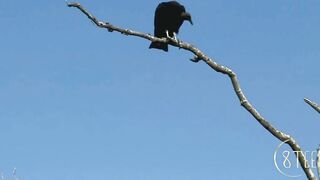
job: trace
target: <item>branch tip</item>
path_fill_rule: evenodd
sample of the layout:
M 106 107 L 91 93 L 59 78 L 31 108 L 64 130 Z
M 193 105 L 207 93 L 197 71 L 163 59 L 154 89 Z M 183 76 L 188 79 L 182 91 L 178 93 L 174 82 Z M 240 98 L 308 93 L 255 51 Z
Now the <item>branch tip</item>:
M 193 58 L 189 59 L 191 61 L 195 63 L 197 63 L 202 59 L 198 56 L 194 56 Z
M 77 8 L 81 7 L 80 3 L 72 2 L 74 3 L 70 2 L 70 3 L 66 0 L 65 1 L 68 7 L 77 7 Z
M 320 113 L 320 105 L 319 105 L 316 103 L 306 98 L 304 98 L 304 101 L 309 105 L 315 110 L 319 113 Z

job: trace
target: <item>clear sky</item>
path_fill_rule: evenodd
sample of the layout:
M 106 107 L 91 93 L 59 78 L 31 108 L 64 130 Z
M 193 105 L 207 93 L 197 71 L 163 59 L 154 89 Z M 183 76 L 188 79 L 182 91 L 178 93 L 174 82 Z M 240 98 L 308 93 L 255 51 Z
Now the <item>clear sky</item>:
M 129 37 L 97 28 L 77 9 L 67 7 L 64 1 L 54 0 L 12 1 L 0 0 L 0 166 L 0 171 L 9 176 L 16 167 L 18 178 L 26 180 L 205 180 L 221 179 L 236 180 L 291 179 L 280 174 L 275 167 L 272 155 L 280 142 L 258 124 L 240 105 L 228 77 L 211 70 L 202 62 L 195 64 L 187 59 L 193 57 L 191 53 L 170 46 L 168 53 L 148 48 L 150 42 L 136 37 Z M 193 16 L 194 25 L 184 24 L 178 37 L 182 40 L 193 43 L 220 63 L 229 67 L 237 73 L 243 90 L 252 103 L 273 125 L 296 138 L 304 150 L 314 151 L 320 142 L 319 131 L 320 121 L 319 114 L 304 103 L 302 98 L 307 97 L 320 103 L 320 35 L 320 1 L 282 0 L 259 1 L 255 0 L 205 0 L 199 1 L 185 0 L 180 1 Z M 159 1 L 82 0 L 78 1 L 98 18 L 116 25 L 152 34 L 154 10 Z M 303 172 L 299 169 L 292 172 L 298 174 Z M 304 175 L 295 179 L 306 179 Z

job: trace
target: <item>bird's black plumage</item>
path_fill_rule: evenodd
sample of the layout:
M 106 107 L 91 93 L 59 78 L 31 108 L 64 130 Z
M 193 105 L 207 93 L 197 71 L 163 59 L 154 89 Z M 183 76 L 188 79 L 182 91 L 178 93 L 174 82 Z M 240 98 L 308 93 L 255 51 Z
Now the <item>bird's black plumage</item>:
M 176 1 L 171 1 L 167 2 L 163 2 L 158 5 L 155 12 L 154 23 L 154 34 L 155 36 L 160 38 L 167 37 L 167 32 L 170 37 L 175 37 L 175 34 L 178 34 L 180 26 L 182 25 L 184 20 L 186 20 L 193 24 L 191 19 L 191 15 L 187 12 L 186 11 L 184 6 L 180 4 Z M 164 43 L 154 42 L 152 42 L 149 47 L 150 48 L 154 48 L 161 49 L 165 51 L 168 51 L 168 44 Z

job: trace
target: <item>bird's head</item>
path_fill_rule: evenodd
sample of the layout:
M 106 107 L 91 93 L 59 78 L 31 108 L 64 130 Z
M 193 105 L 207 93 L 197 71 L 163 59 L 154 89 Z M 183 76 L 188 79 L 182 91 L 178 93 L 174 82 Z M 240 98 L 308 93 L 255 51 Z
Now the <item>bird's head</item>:
M 183 20 L 185 20 L 189 21 L 192 26 L 193 24 L 192 19 L 190 13 L 186 12 L 182 12 L 181 16 Z

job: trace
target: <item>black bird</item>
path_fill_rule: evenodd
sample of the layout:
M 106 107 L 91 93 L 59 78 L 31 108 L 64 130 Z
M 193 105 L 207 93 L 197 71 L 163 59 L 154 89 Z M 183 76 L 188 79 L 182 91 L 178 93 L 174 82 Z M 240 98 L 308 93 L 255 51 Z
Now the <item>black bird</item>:
M 184 6 L 180 4 L 176 1 L 171 1 L 167 2 L 163 2 L 158 5 L 155 12 L 154 23 L 154 35 L 157 37 L 161 38 L 170 36 L 176 39 L 176 34 L 178 34 L 180 26 L 183 24 L 184 20 L 186 20 L 193 24 L 191 17 L 191 15 L 187 12 L 186 11 Z M 154 48 L 161 49 L 167 52 L 168 50 L 168 44 L 164 43 L 154 42 L 152 42 L 149 47 L 150 48 Z

